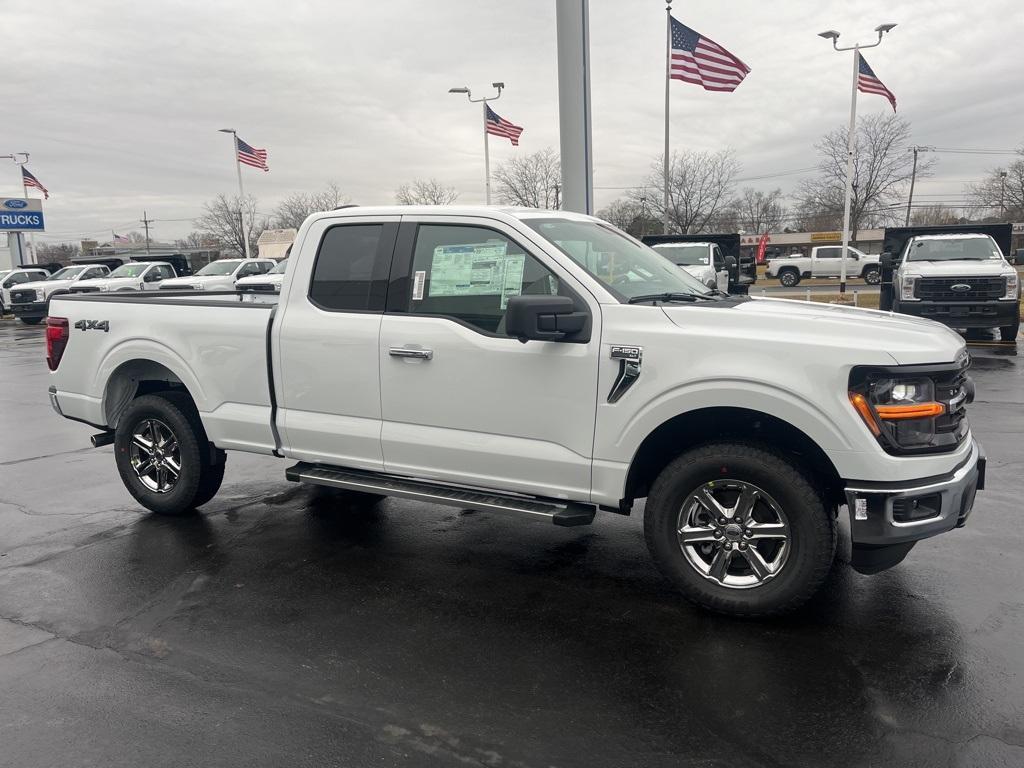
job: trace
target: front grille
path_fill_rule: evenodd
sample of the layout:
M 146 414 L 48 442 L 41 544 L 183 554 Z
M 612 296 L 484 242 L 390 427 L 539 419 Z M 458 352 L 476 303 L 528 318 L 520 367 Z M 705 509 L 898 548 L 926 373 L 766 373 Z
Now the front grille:
M 246 292 L 252 292 L 273 293 L 276 287 L 272 284 L 247 284 L 245 285 L 236 286 L 239 291 Z
M 967 378 L 966 368 L 933 374 L 936 401 L 943 403 L 946 407 L 946 413 L 936 418 L 935 424 L 936 436 L 943 435 L 952 435 L 957 445 L 966 434 L 966 408 L 967 400 L 965 386 Z
M 71 293 L 84 293 L 99 292 L 100 289 L 97 287 L 91 287 L 87 286 L 85 287 L 72 287 L 70 290 Z
M 915 296 L 920 299 L 934 301 L 954 301 L 973 302 L 1002 298 L 1005 294 L 1005 278 L 999 276 L 995 277 L 949 278 L 921 278 L 916 283 Z M 952 286 L 958 286 L 959 290 L 954 290 Z M 970 286 L 965 289 L 959 286 Z
M 31 289 L 27 290 L 13 290 L 11 293 L 11 302 L 17 304 L 32 303 L 37 301 L 36 291 Z

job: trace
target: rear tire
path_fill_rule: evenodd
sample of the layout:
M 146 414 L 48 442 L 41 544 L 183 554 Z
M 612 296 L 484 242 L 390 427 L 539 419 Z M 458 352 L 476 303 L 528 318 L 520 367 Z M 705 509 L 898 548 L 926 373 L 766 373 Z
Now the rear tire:
M 165 515 L 183 515 L 213 498 L 220 486 L 224 474 L 225 460 L 223 452 L 210 445 L 193 403 L 187 395 L 176 392 L 163 392 L 159 394 L 140 396 L 129 404 L 120 418 L 115 433 L 115 458 L 120 476 L 129 493 L 143 506 L 155 513 Z
M 1000 337 L 1003 342 L 1012 342 L 1016 340 L 1020 330 L 1020 321 L 1018 317 L 1017 322 L 1009 326 L 1000 327 Z
M 819 589 L 831 566 L 836 548 L 836 524 L 832 511 L 802 469 L 788 458 L 766 446 L 724 441 L 691 449 L 670 463 L 655 480 L 646 503 L 644 526 L 647 545 L 656 563 L 688 600 L 708 610 L 739 617 L 778 615 L 797 609 Z M 711 494 L 712 502 L 701 502 L 706 491 Z
M 799 284 L 800 280 L 800 275 L 798 271 L 793 269 L 784 269 L 779 274 L 778 278 L 781 285 L 785 287 L 793 287 Z
M 36 325 L 40 323 L 43 318 L 36 317 L 30 318 L 22 317 L 20 319 L 22 323 L 30 325 Z
M 866 284 L 871 285 L 878 285 L 881 281 L 881 273 L 879 268 L 867 268 L 863 274 L 863 278 Z

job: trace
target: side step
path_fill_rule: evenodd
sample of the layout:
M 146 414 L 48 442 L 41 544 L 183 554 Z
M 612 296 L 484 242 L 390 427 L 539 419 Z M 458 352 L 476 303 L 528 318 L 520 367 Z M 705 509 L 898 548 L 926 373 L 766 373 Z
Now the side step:
M 286 479 L 293 481 L 409 499 L 482 511 L 492 511 L 518 514 L 546 520 L 560 526 L 578 526 L 592 523 L 596 510 L 594 506 L 573 502 L 491 493 L 431 482 L 349 469 L 342 469 L 301 462 L 286 470 Z

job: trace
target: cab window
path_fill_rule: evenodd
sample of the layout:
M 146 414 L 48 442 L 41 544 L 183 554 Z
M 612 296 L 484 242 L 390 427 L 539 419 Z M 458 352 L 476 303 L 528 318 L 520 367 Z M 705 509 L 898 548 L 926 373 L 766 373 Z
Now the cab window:
M 418 229 L 413 258 L 408 312 L 449 317 L 485 333 L 502 334 L 509 297 L 523 295 L 558 295 L 559 279 L 515 242 L 498 232 L 484 227 L 422 224 Z
M 383 312 L 387 289 L 387 283 L 398 225 L 393 223 L 383 224 L 345 224 L 333 226 L 326 231 L 321 241 L 315 261 L 309 295 L 310 301 L 319 308 L 329 311 Z

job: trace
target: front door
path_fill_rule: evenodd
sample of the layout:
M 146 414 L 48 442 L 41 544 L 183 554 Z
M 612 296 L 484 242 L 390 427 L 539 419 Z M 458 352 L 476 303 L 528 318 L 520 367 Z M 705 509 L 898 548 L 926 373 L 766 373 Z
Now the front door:
M 841 247 L 835 246 L 829 246 L 825 247 L 819 247 L 816 252 L 812 267 L 812 275 L 815 277 L 839 277 L 841 266 Z
M 382 442 L 385 467 L 389 472 L 543 496 L 588 498 L 590 491 L 600 328 L 598 305 L 571 276 L 514 230 L 502 223 L 474 218 L 412 220 L 405 216 L 380 337 L 381 398 L 383 413 Z M 521 342 L 505 335 L 505 315 L 508 298 L 524 294 L 570 295 L 591 315 L 592 333 L 589 343 L 538 341 Z
M 299 259 L 287 289 L 287 300 L 280 303 L 274 371 L 278 403 L 278 421 L 285 455 L 299 460 L 380 471 L 383 467 L 380 444 L 381 415 L 378 352 L 380 326 L 399 217 L 364 218 L 348 216 L 336 219 L 322 219 L 313 223 L 305 234 L 302 248 L 316 250 L 316 259 Z

